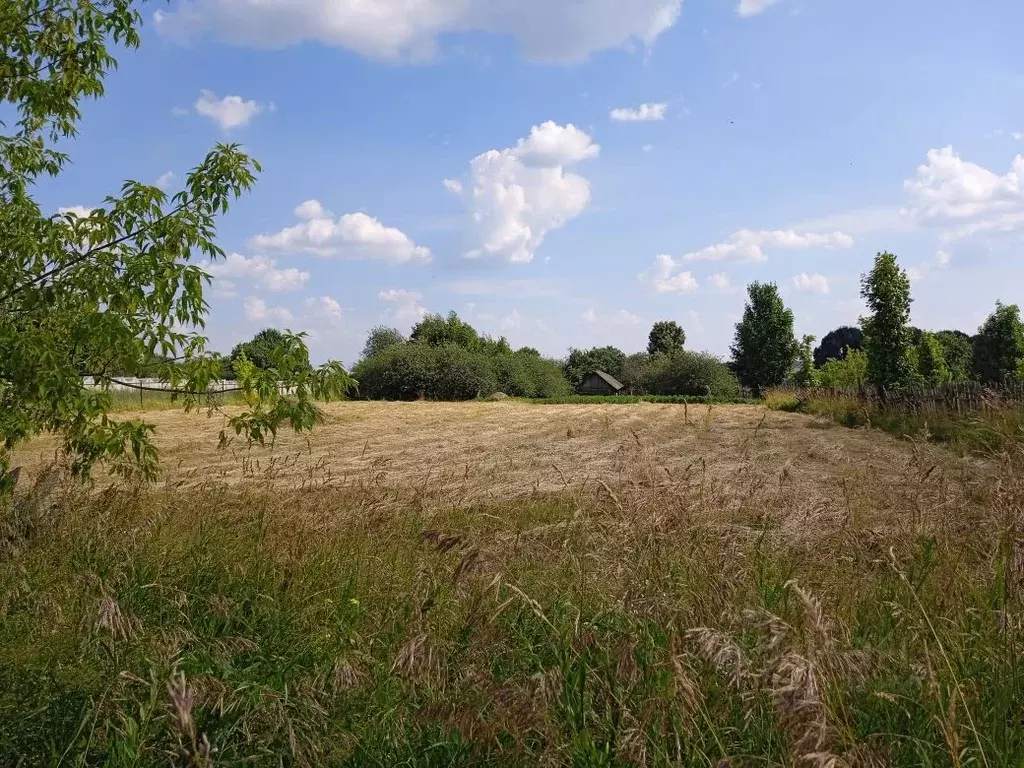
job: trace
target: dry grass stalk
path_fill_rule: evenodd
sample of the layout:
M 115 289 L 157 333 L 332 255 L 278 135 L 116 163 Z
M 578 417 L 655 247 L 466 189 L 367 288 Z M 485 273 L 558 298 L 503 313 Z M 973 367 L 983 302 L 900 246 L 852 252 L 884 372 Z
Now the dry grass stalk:
M 196 695 L 187 682 L 183 672 L 171 678 L 167 686 L 173 718 L 174 727 L 179 739 L 178 757 L 199 768 L 209 768 L 213 766 L 211 746 L 205 734 L 198 733 L 193 716 L 193 708 L 196 702 Z

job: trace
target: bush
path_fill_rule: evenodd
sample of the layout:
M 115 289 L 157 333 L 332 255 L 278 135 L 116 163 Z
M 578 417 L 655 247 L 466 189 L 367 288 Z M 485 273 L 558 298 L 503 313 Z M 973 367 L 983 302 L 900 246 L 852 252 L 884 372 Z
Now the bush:
M 354 375 L 360 383 L 360 396 L 370 399 L 403 400 L 427 399 L 457 401 L 489 396 L 495 392 L 521 397 L 549 397 L 567 395 L 571 390 L 556 363 L 526 352 L 492 352 L 482 348 L 473 350 L 452 344 L 433 346 L 420 343 L 406 343 L 392 346 L 371 358 L 364 359 L 355 368 Z
M 722 398 L 735 398 L 740 396 L 740 387 L 736 376 L 720 361 L 711 354 L 682 351 L 669 356 L 661 355 L 651 356 L 643 381 L 643 392 L 655 395 L 671 395 Z

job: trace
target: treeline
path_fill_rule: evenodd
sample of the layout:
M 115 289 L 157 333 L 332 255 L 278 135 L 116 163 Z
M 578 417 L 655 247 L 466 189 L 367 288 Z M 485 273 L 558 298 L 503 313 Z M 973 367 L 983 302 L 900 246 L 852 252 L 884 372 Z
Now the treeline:
M 892 253 L 880 253 L 862 280 L 862 294 L 870 311 L 858 327 L 844 326 L 827 333 L 816 347 L 814 336 L 795 337 L 793 312 L 786 307 L 774 282 L 749 284 L 743 318 L 736 324 L 729 362 L 685 348 L 686 331 L 671 319 L 653 324 L 645 351 L 629 354 L 613 346 L 571 350 L 563 360 L 546 358 L 529 346 L 513 350 L 506 339 L 482 335 L 455 313 L 425 316 L 406 337 L 399 329 L 379 325 L 370 331 L 360 358 L 352 372 L 359 384 L 360 398 L 396 400 L 468 400 L 500 393 L 513 397 L 556 398 L 571 396 L 593 370 L 606 372 L 623 384 L 622 395 L 733 399 L 742 395 L 760 396 L 769 388 L 785 385 L 887 390 L 968 382 L 995 384 L 1010 380 L 1024 380 L 1024 330 L 1018 306 L 999 304 L 973 336 L 957 330 L 927 331 L 909 326 L 911 299 L 909 278 Z M 272 368 L 284 336 L 274 329 L 265 329 L 252 340 L 236 346 L 224 363 L 224 378 L 232 378 L 235 362 L 243 357 L 261 368 Z

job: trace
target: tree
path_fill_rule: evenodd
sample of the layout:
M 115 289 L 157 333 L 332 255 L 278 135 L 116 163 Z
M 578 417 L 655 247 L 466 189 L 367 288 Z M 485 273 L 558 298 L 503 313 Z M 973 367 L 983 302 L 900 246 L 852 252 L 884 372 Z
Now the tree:
M 922 332 L 920 339 L 917 344 L 916 353 L 919 375 L 924 384 L 931 386 L 939 386 L 950 382 L 950 376 L 944 354 L 943 347 L 934 334 L 927 332 Z
M 858 350 L 862 348 L 863 340 L 863 332 L 858 328 L 850 326 L 842 326 L 830 332 L 823 337 L 819 346 L 815 349 L 813 354 L 815 367 L 821 368 L 829 359 L 844 360 L 849 350 Z
M 232 350 L 230 357 L 231 366 L 233 370 L 238 361 L 244 357 L 258 369 L 264 371 L 274 368 L 276 359 L 289 345 L 288 335 L 272 327 L 259 331 L 250 341 L 237 344 Z M 307 354 L 306 367 L 310 367 Z
M 396 328 L 380 325 L 372 328 L 368 335 L 362 351 L 362 359 L 373 357 L 381 353 L 391 347 L 400 344 L 406 343 L 406 339 L 402 333 Z
M 208 310 L 203 288 L 210 279 L 193 260 L 199 255 L 214 260 L 224 255 L 215 242 L 217 217 L 254 184 L 260 166 L 234 145 L 218 145 L 186 176 L 183 190 L 169 198 L 161 189 L 131 181 L 86 215 L 43 213 L 31 195 L 42 178 L 59 176 L 70 158 L 62 149 L 75 136 L 83 99 L 102 97 L 104 77 L 116 63 L 107 45 L 137 47 L 140 16 L 128 0 L 81 1 L 77 0 L 8 0 L 0 5 L 0 102 L 5 108 L 4 134 L 0 136 L 0 230 L 3 234 L 0 288 L 0 495 L 11 492 L 17 472 L 9 472 L 11 451 L 17 443 L 43 431 L 56 432 L 76 474 L 84 477 L 97 460 L 111 460 L 114 470 L 154 476 L 158 458 L 150 440 L 154 427 L 141 421 L 112 419 L 110 390 L 86 388 L 82 376 L 87 373 L 106 387 L 117 380 L 111 371 L 139 371 L 164 380 L 189 408 L 205 400 L 209 382 L 220 375 L 223 358 L 206 352 L 206 338 L 199 333 Z M 300 429 L 311 428 L 319 416 L 313 400 L 341 396 L 355 383 L 336 362 L 312 371 L 295 363 L 308 360 L 302 336 L 287 334 L 288 343 L 271 371 L 259 371 L 251 363 L 240 367 L 238 387 L 249 407 L 229 417 L 227 429 L 258 442 L 272 436 L 282 423 Z
M 859 390 L 867 384 L 867 359 L 865 353 L 860 350 L 851 349 L 844 359 L 829 359 L 818 372 L 819 385 L 827 387 Z
M 976 377 L 983 383 L 996 384 L 1019 375 L 1021 363 L 1024 359 L 1024 325 L 1021 320 L 1019 307 L 1015 305 L 1007 305 L 997 302 L 995 310 L 985 321 L 980 328 L 974 342 L 973 366 Z
M 934 336 L 941 346 L 949 375 L 949 381 L 954 383 L 970 381 L 972 375 L 973 345 L 970 337 L 961 331 L 953 330 L 935 332 Z
M 453 310 L 445 317 L 439 314 L 429 314 L 413 327 L 410 337 L 411 342 L 426 344 L 432 346 L 454 345 L 467 349 L 476 348 L 480 342 L 480 337 L 473 327 L 460 319 Z
M 759 395 L 768 387 L 782 385 L 791 373 L 798 352 L 798 348 L 793 329 L 794 320 L 792 312 L 786 308 L 779 294 L 777 284 L 754 282 L 748 286 L 748 299 L 742 319 L 736 326 L 734 342 L 731 348 L 734 368 L 741 382 Z
M 813 387 L 818 385 L 818 372 L 814 365 L 812 348 L 815 338 L 813 335 L 804 335 L 800 344 L 799 351 L 799 358 L 798 367 L 794 375 L 794 382 L 797 386 L 804 387 Z
M 601 370 L 617 378 L 621 377 L 626 358 L 626 354 L 614 346 L 607 346 L 588 350 L 570 349 L 569 356 L 563 366 L 564 374 L 574 389 L 578 389 L 587 375 L 596 370 Z
M 861 319 L 864 336 L 864 347 L 868 362 L 868 381 L 880 391 L 905 386 L 913 381 L 916 373 L 910 329 L 908 325 L 911 301 L 909 277 L 899 266 L 895 255 L 884 251 L 876 256 L 873 269 L 861 278 L 861 293 L 871 311 L 871 316 Z
M 670 354 L 683 349 L 686 337 L 683 329 L 676 321 L 657 321 L 653 326 L 650 332 L 647 350 L 649 354 Z

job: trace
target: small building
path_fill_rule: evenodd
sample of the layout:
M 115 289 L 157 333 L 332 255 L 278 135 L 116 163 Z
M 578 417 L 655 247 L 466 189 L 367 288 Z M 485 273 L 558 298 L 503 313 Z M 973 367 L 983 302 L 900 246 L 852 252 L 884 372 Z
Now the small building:
M 609 374 L 599 370 L 595 370 L 586 376 L 580 386 L 579 390 L 580 394 L 587 395 L 613 395 L 620 394 L 625 386 Z

